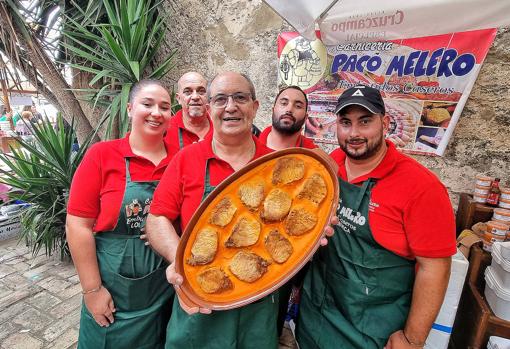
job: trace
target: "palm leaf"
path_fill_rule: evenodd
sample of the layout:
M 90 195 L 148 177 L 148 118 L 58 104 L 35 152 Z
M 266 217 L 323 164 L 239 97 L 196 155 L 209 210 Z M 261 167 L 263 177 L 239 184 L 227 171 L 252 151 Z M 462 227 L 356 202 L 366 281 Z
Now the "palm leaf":
M 94 106 L 104 107 L 104 114 L 107 118 L 106 122 L 106 134 L 108 138 L 115 134 L 123 135 L 129 129 L 129 121 L 125 107 L 130 87 L 145 76 L 153 78 L 161 78 L 175 66 L 174 60 L 177 50 L 172 50 L 171 54 L 163 59 L 161 64 L 152 68 L 152 72 L 146 71 L 150 64 L 154 59 L 163 41 L 166 28 L 166 18 L 161 17 L 158 8 L 162 1 L 144 0 L 105 0 L 101 2 L 108 21 L 97 24 L 92 20 L 97 17 L 97 11 L 87 10 L 95 7 L 91 5 L 94 0 L 89 0 L 87 9 L 80 9 L 79 13 L 83 17 L 80 21 L 69 18 L 63 35 L 69 40 L 64 46 L 75 58 L 72 67 L 93 74 L 90 83 L 91 87 L 102 81 L 102 85 L 87 92 L 85 96 Z M 118 124 L 118 128 L 116 132 L 111 128 Z
M 11 153 L 0 154 L 0 158 L 10 170 L 1 170 L 0 182 L 7 184 L 13 188 L 9 194 L 11 200 L 21 200 L 31 205 L 21 212 L 21 238 L 32 248 L 32 253 L 36 254 L 43 250 L 49 255 L 58 251 L 61 258 L 69 257 L 69 251 L 65 237 L 64 227 L 66 211 L 66 198 L 70 188 L 71 180 L 91 140 L 95 136 L 95 132 L 89 136 L 78 151 L 73 151 L 73 145 L 75 137 L 74 132 L 64 130 L 64 123 L 60 114 L 57 118 L 58 131 L 54 129 L 52 124 L 45 118 L 42 123 L 33 127 L 33 141 L 27 141 L 18 137 L 19 148 L 11 147 Z

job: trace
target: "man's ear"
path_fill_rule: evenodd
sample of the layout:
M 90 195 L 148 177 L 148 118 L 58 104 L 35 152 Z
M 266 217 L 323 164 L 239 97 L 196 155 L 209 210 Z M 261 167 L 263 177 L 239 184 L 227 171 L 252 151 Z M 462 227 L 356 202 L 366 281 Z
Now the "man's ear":
M 176 93 L 175 96 L 175 98 L 179 104 L 180 105 L 182 106 L 181 99 L 181 95 L 178 93 Z
M 259 101 L 258 100 L 254 100 L 255 115 L 260 105 Z
M 386 136 L 389 131 L 390 123 L 390 118 L 387 113 L 382 117 L 383 127 L 383 132 L 385 136 Z
M 132 104 L 128 102 L 127 104 L 127 108 L 128 116 L 131 117 L 129 114 L 131 112 L 132 108 Z

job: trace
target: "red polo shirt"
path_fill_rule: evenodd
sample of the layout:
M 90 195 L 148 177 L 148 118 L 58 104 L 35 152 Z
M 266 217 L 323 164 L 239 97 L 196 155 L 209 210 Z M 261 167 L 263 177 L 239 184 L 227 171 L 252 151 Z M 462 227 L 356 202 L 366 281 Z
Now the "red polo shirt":
M 153 201 L 150 208 L 150 213 L 156 215 L 161 215 L 173 221 L 180 216 L 181 220 L 181 228 L 184 230 L 192 216 L 201 203 L 204 190 L 204 183 L 206 168 L 206 160 L 209 164 L 210 184 L 213 186 L 217 186 L 226 178 L 235 172 L 233 168 L 226 162 L 217 157 L 212 150 L 212 134 L 206 137 L 203 141 L 186 147 L 178 153 L 170 163 L 161 180 L 155 192 Z M 255 142 L 256 148 L 255 154 L 252 160 L 256 159 L 273 151 L 259 142 L 252 136 Z
M 317 147 L 314 142 L 310 139 L 301 134 L 300 135 L 297 140 L 295 147 L 301 147 L 309 149 L 313 149 Z M 258 138 L 261 143 L 267 146 L 267 138 L 272 129 L 272 126 L 268 126 L 268 127 L 264 129 L 261 133 Z
M 120 211 L 126 183 L 125 158 L 130 157 L 130 172 L 132 181 L 152 181 L 160 179 L 172 157 L 167 144 L 165 144 L 168 156 L 156 166 L 149 160 L 134 154 L 129 144 L 129 133 L 125 138 L 109 141 L 96 143 L 88 150 L 74 175 L 71 186 L 67 210 L 68 214 L 86 218 L 97 218 L 93 229 L 95 232 L 112 230 L 116 225 Z
M 166 136 L 165 141 L 169 144 L 171 152 L 174 154 L 180 150 L 179 137 L 179 130 L 181 130 L 183 141 L 184 147 L 190 145 L 199 141 L 199 137 L 194 133 L 185 128 L 183 120 L 183 115 L 182 110 L 179 110 L 171 119 L 168 127 Z M 207 115 L 209 122 L 210 127 L 206 137 L 213 133 L 213 127 L 209 115 Z
M 388 151 L 379 165 L 369 173 L 350 181 L 354 184 L 360 184 L 369 178 L 374 178 L 376 183 L 372 190 L 370 202 L 368 219 L 374 239 L 383 247 L 399 255 L 412 260 L 417 256 L 434 258 L 447 257 L 456 253 L 455 229 L 455 221 L 453 211 L 446 188 L 433 173 L 413 159 L 400 153 L 391 142 L 386 141 Z M 338 148 L 329 155 L 339 164 L 338 176 L 347 181 L 345 165 L 345 153 Z

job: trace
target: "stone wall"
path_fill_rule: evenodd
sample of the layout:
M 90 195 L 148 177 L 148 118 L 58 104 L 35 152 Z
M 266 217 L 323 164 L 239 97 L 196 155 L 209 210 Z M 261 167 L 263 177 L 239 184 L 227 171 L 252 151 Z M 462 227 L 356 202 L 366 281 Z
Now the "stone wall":
M 271 107 L 277 88 L 277 52 L 276 41 L 278 33 L 293 29 L 260 0 L 203 1 L 195 0 L 182 1 L 168 0 L 164 3 L 168 12 L 170 29 L 162 54 L 174 47 L 179 49 L 177 67 L 168 75 L 169 83 L 174 83 L 182 73 L 195 69 L 210 78 L 220 71 L 234 70 L 246 73 L 253 79 L 261 105 L 256 121 L 257 126 L 264 127 L 270 123 Z M 470 191 L 476 173 L 483 173 L 493 176 L 501 177 L 504 184 L 510 187 L 510 88 L 508 82 L 510 78 L 510 28 L 500 30 L 484 64 L 448 147 L 444 157 L 434 157 L 416 156 L 415 158 L 437 174 L 450 191 L 452 202 L 456 207 L 459 192 Z

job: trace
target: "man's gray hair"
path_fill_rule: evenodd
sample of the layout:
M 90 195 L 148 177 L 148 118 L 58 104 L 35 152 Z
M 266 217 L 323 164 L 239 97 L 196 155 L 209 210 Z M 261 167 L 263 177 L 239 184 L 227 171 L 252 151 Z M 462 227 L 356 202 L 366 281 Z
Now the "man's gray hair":
M 250 92 L 252 100 L 256 101 L 256 96 L 255 89 L 254 85 L 252 81 L 249 77 L 249 76 L 243 73 L 238 73 L 244 78 L 245 78 L 249 85 Z M 210 88 L 215 79 L 219 76 L 223 74 L 224 73 L 218 73 L 208 82 L 207 89 L 207 97 L 209 101 L 211 97 L 210 91 L 212 90 Z

